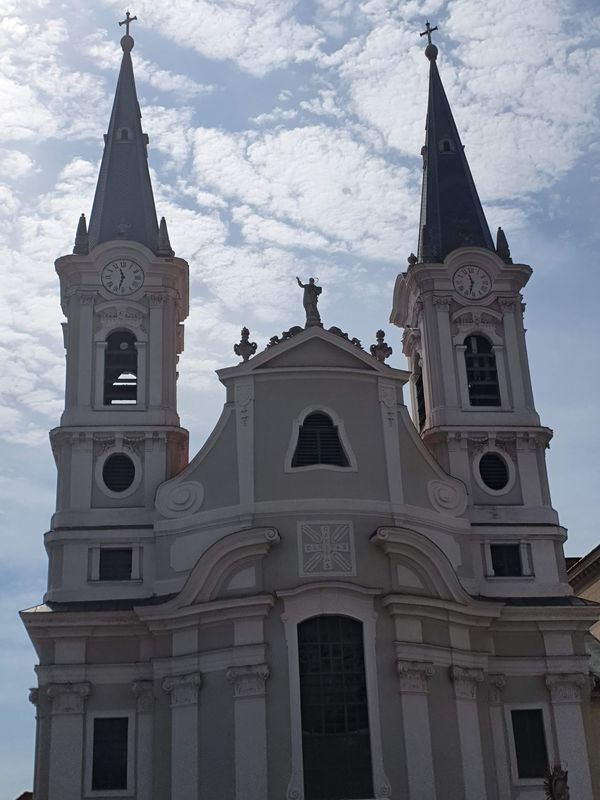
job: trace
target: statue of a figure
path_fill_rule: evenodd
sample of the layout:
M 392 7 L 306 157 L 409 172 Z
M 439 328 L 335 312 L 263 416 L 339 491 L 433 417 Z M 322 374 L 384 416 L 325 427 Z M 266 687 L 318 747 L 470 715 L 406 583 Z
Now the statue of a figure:
M 305 328 L 312 326 L 322 326 L 320 315 L 317 306 L 318 298 L 322 291 L 322 287 L 316 285 L 313 277 L 309 278 L 309 282 L 303 285 L 298 276 L 296 278 L 299 286 L 304 289 L 303 302 L 306 315 L 306 321 Z
M 545 780 L 544 785 L 546 796 L 549 800 L 569 800 L 570 794 L 567 782 L 568 772 L 562 769 L 560 765 L 555 765 L 552 769 L 548 769 Z

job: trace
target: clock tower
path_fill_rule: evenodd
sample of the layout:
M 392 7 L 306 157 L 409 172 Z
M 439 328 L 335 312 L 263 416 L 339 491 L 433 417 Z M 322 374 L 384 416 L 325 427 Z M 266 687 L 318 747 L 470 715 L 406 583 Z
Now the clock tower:
M 505 235 L 500 227 L 494 245 L 437 67 L 438 48 L 432 43 L 428 25 L 429 44 L 424 52 L 430 63 L 428 108 L 423 163 L 421 214 L 417 255 L 410 254 L 408 269 L 397 277 L 391 321 L 404 329 L 403 346 L 410 363 L 413 418 L 425 445 L 444 469 L 465 484 L 469 498 L 469 514 L 478 537 L 473 537 L 473 563 L 478 577 L 470 588 L 475 592 L 527 594 L 527 582 L 488 583 L 487 578 L 498 578 L 506 570 L 512 578 L 546 575 L 546 589 L 538 582 L 536 593 L 550 592 L 551 582 L 560 580 L 568 594 L 562 559 L 554 556 L 565 535 L 551 506 L 544 454 L 553 432 L 541 425 L 534 404 L 527 356 L 521 292 L 533 271 L 528 265 L 513 263 Z M 500 558 L 510 559 L 510 565 L 500 564 Z
M 51 442 L 58 469 L 57 509 L 45 541 L 50 557 L 48 602 L 145 597 L 154 572 L 154 547 L 152 533 L 156 487 L 179 472 L 187 462 L 188 433 L 180 425 L 177 409 L 176 386 L 178 357 L 183 348 L 183 322 L 188 312 L 188 264 L 173 254 L 164 217 L 158 225 L 147 160 L 148 136 L 143 132 L 131 60 L 134 39 L 127 33 L 121 40 L 123 55 L 88 231 L 84 214 L 79 220 L 73 253 L 58 259 L 55 266 L 60 279 L 66 364 L 65 408 L 60 426 L 51 432 Z

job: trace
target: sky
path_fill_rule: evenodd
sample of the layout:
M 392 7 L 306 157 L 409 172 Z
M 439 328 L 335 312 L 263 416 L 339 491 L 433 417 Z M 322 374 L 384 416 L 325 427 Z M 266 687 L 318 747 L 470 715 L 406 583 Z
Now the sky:
M 179 372 L 179 406 L 183 424 L 190 430 L 190 452 L 195 454 L 217 420 L 225 394 L 213 371 L 237 363 L 232 348 L 245 324 L 261 350 L 271 336 L 304 321 L 301 292 L 294 278 L 316 276 L 323 289 L 319 307 L 326 326 L 337 325 L 369 346 L 382 326 L 395 353 L 387 363 L 404 369 L 400 331 L 388 324 L 395 278 L 416 246 L 428 68 L 419 34 L 428 18 L 437 27 L 438 64 L 491 230 L 503 226 L 515 260 L 535 268 L 525 292 L 527 339 L 536 404 L 543 423 L 556 431 L 548 456 L 553 503 L 569 533 L 566 554 L 582 555 L 600 542 L 595 522 L 600 438 L 595 398 L 600 394 L 598 343 L 600 152 L 598 114 L 600 90 L 600 18 L 597 0 L 409 0 L 172 0 L 167 4 L 139 0 L 131 9 L 134 65 L 158 213 L 166 217 L 175 253 L 190 262 L 191 302 Z M 64 365 L 58 280 L 52 262 L 71 250 L 79 214 L 89 214 L 121 56 L 119 26 L 126 7 L 111 1 L 0 0 L 0 389 L 0 797 L 9 800 L 32 786 L 34 709 L 27 701 L 27 687 L 34 685 L 35 655 L 16 614 L 44 596 L 47 563 L 42 541 L 54 507 L 55 471 L 47 434 L 58 423 L 63 404 Z

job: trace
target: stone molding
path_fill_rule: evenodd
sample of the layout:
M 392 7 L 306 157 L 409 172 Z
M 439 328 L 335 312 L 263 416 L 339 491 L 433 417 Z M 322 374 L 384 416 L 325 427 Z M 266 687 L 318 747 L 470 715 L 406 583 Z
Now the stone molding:
M 551 701 L 554 704 L 569 703 L 581 703 L 583 699 L 583 690 L 590 687 L 589 677 L 581 673 L 563 673 L 561 674 L 546 674 L 546 685 L 550 693 Z
M 452 665 L 450 668 L 450 676 L 454 684 L 454 691 L 456 699 L 476 701 L 477 697 L 477 685 L 483 682 L 484 678 L 484 670 L 475 668 L 466 668 Z
M 264 696 L 266 689 L 266 682 L 270 674 L 269 666 L 265 663 L 262 664 L 234 667 L 230 667 L 226 672 L 227 680 L 234 686 L 234 697 L 237 698 Z
M 494 674 L 489 676 L 489 700 L 490 704 L 499 705 L 502 701 L 502 693 L 506 685 L 506 679 L 504 674 Z
M 400 693 L 428 694 L 428 689 L 427 681 L 433 676 L 435 671 L 432 663 L 413 661 L 405 661 L 398 658 L 396 665 L 399 681 Z
M 132 691 L 136 698 L 137 702 L 137 709 L 138 713 L 152 713 L 154 706 L 154 699 L 153 682 L 149 680 L 141 680 L 132 682 Z
M 162 684 L 163 690 L 169 694 L 171 699 L 171 707 L 195 705 L 198 701 L 198 694 L 202 681 L 201 674 L 197 672 L 184 675 L 168 677 L 164 679 Z
M 46 692 L 52 703 L 52 714 L 83 714 L 86 700 L 91 693 L 91 684 L 87 682 L 72 683 L 55 683 L 48 686 Z

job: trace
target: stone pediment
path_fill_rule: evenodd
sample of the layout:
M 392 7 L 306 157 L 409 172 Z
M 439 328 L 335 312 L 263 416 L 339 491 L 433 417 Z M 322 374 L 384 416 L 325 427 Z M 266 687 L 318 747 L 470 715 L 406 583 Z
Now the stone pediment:
M 339 332 L 328 331 L 315 326 L 307 329 L 292 329 L 292 335 L 269 345 L 266 349 L 236 367 L 226 368 L 218 371 L 219 378 L 226 378 L 258 371 L 264 371 L 272 369 L 283 369 L 330 368 L 359 370 L 389 377 L 393 375 L 397 377 L 399 373 L 408 380 L 408 374 L 403 370 L 398 370 L 380 362 L 353 340 L 347 338 Z

